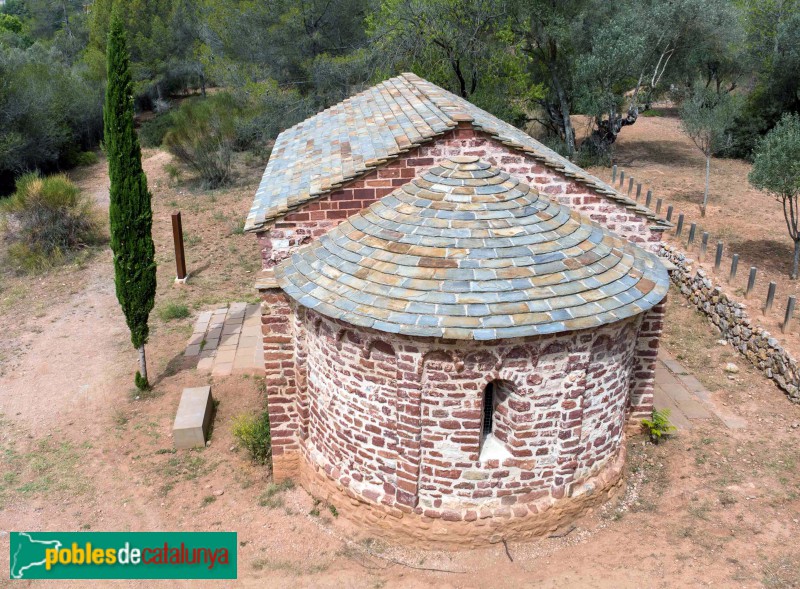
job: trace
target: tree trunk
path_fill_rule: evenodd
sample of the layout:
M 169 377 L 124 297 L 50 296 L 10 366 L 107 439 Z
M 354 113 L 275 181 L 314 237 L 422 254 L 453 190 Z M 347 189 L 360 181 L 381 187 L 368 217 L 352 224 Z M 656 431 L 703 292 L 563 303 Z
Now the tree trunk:
M 595 128 L 590 135 L 583 143 L 581 148 L 585 148 L 595 153 L 605 153 L 614 144 L 619 133 L 623 127 L 634 124 L 638 118 L 638 105 L 631 105 L 625 117 L 615 113 L 609 113 L 609 118 L 604 120 L 597 120 Z
M 563 129 L 565 144 L 569 158 L 573 156 L 575 151 L 575 134 L 571 123 L 570 114 L 570 106 L 565 93 L 557 75 L 553 72 L 551 75 L 558 99 L 559 103 L 559 108 L 561 116 L 561 125 Z
M 703 200 L 701 207 L 701 217 L 705 217 L 706 213 L 709 191 L 710 167 L 711 153 L 710 155 L 710 151 L 706 156 L 706 161 L 705 184 Z
M 792 280 L 796 280 L 798 277 L 799 268 L 800 264 L 800 240 L 794 240 L 794 248 L 793 267 L 791 277 Z
M 145 348 L 144 344 L 138 348 L 139 356 L 139 371 L 144 383 L 149 383 L 148 379 L 146 361 Z

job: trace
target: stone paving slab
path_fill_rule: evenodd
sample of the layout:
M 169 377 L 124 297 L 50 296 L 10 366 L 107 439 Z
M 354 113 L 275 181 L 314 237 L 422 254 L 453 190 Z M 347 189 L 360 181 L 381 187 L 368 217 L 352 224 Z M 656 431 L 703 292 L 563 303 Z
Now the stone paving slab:
M 670 419 L 674 425 L 680 429 L 691 429 L 693 422 L 715 418 L 720 420 L 728 429 L 739 429 L 746 426 L 746 421 L 715 403 L 709 391 L 677 361 L 662 348 L 659 352 L 658 361 L 655 374 L 654 403 L 657 408 L 668 408 L 671 412 Z
M 184 355 L 198 359 L 197 368 L 198 372 L 218 376 L 226 376 L 232 374 L 262 375 L 264 369 L 263 358 L 263 344 L 261 336 L 261 320 L 260 305 L 241 302 L 234 302 L 226 307 L 200 313 L 196 321 Z

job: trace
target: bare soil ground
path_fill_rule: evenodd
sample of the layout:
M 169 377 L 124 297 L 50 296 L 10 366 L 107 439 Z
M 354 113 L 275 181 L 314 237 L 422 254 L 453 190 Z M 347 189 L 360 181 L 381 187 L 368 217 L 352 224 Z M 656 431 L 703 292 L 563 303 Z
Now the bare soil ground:
M 298 488 L 275 491 L 264 468 L 254 466 L 234 445 L 230 422 L 238 413 L 263 407 L 260 379 L 235 376 L 217 380 L 201 376 L 181 357 L 193 318 L 163 322 L 157 311 L 171 301 L 187 304 L 195 313 L 229 301 L 255 300 L 252 286 L 259 257 L 254 237 L 238 233 L 261 171 L 251 167 L 242 174 L 253 180 L 224 191 L 201 191 L 189 183 L 171 187 L 162 168 L 170 156 L 154 150 L 146 153 L 145 166 L 153 190 L 159 285 L 149 353 L 154 392 L 139 396 L 131 387 L 136 358 L 114 295 L 110 254 L 104 248 L 75 265 L 32 278 L 3 275 L 0 312 L 3 328 L 0 384 L 0 555 L 8 554 L 8 530 L 234 530 L 240 539 L 238 581 L 62 582 L 58 587 L 453 587 L 722 587 L 800 587 L 800 488 L 796 444 L 800 423 L 800 407 L 791 404 L 779 390 L 736 357 L 729 346 L 716 345 L 717 333 L 674 292 L 671 299 L 664 345 L 711 390 L 715 401 L 746 420 L 745 429 L 729 430 L 713 419 L 656 447 L 637 437 L 631 439 L 626 494 L 588 515 L 567 536 L 509 545 L 510 560 L 502 545 L 458 553 L 413 550 L 354 529 L 335 515 L 335 507 L 316 500 Z M 210 382 L 220 403 L 210 446 L 202 450 L 173 452 L 169 432 L 181 389 Z M 176 208 L 183 210 L 191 279 L 185 287 L 174 287 L 169 213 Z M 102 163 L 76 175 L 76 180 L 102 203 L 107 197 L 107 177 Z M 721 368 L 729 361 L 738 362 L 742 372 L 729 379 Z M 0 556 L 0 579 L 8 578 L 8 559 Z M 53 582 L 17 582 L 20 587 L 56 586 Z
M 656 199 L 663 198 L 661 215 L 665 217 L 668 206 L 674 206 L 673 223 L 677 223 L 679 213 L 684 213 L 685 221 L 682 236 L 676 238 L 674 229 L 666 233 L 666 241 L 680 247 L 713 276 L 713 280 L 748 306 L 750 317 L 766 328 L 792 352 L 795 358 L 800 358 L 800 324 L 795 317 L 785 335 L 781 333 L 780 326 L 783 321 L 788 297 L 800 295 L 800 283 L 789 279 L 794 245 L 788 235 L 780 203 L 766 193 L 752 188 L 746 178 L 752 166 L 747 162 L 737 159 L 712 158 L 708 210 L 704 219 L 699 212 L 704 188 L 705 158 L 681 129 L 675 108 L 655 109 L 660 116 L 640 117 L 634 125 L 624 128 L 615 147 L 614 159 L 620 169 L 643 184 L 642 201 L 648 188 L 653 190 L 652 208 L 656 207 Z M 770 281 L 776 282 L 777 288 L 774 307 L 766 317 L 762 311 Z M 748 299 L 744 297 L 750 266 L 758 268 L 756 287 Z M 720 271 L 714 274 L 715 247 L 720 239 L 724 244 L 724 254 Z M 733 254 L 740 255 L 737 277 L 731 282 L 729 276 Z M 611 182 L 611 168 L 591 168 L 591 173 Z M 700 256 L 701 233 L 708 231 L 709 235 L 708 249 L 704 258 Z M 694 246 L 686 247 L 691 222 L 698 223 Z

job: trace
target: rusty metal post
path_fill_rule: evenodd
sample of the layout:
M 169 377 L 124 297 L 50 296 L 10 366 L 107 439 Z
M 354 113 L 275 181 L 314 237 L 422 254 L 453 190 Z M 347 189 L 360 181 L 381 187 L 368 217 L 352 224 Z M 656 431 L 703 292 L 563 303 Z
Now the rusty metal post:
M 673 214 L 673 205 L 669 205 L 667 211 L 666 216 L 666 220 L 667 222 L 671 222 Z
M 680 212 L 678 219 L 678 221 L 676 231 L 676 236 L 679 237 L 682 235 L 682 232 L 684 224 L 684 214 Z
M 187 277 L 185 257 L 184 245 L 182 228 L 181 213 L 179 212 L 173 212 L 171 216 L 176 260 L 177 278 L 178 281 L 184 281 Z

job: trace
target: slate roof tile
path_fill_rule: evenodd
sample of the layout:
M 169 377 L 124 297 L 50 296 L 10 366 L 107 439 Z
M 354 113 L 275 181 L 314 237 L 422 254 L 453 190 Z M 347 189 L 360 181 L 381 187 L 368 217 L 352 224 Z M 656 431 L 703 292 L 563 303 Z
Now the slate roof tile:
M 420 198 L 420 178 L 411 180 L 412 189 L 401 187 L 311 243 L 297 249 L 276 268 L 275 277 L 281 287 L 298 302 L 330 317 L 392 333 L 454 339 L 493 339 L 550 333 L 593 327 L 638 314 L 658 303 L 666 294 L 669 282 L 667 272 L 657 257 L 511 178 L 508 174 L 473 157 L 456 157 L 425 174 L 432 182 L 435 199 Z M 494 205 L 500 203 L 512 210 L 508 236 L 493 236 Z M 483 186 L 502 186 L 503 192 L 486 194 Z M 456 184 L 439 182 L 436 175 L 457 180 Z M 447 227 L 449 222 L 462 224 L 456 233 Z M 469 220 L 458 221 L 465 209 L 469 209 Z
M 590 187 L 627 208 L 652 220 L 655 225 L 670 226 L 651 211 L 580 168 L 520 130 L 470 103 L 413 74 L 407 73 L 383 82 L 343 101 L 282 132 L 277 139 L 245 224 L 246 231 L 257 231 L 272 221 L 400 156 L 416 146 L 432 141 L 456 127 L 459 122 L 467 122 L 512 148 L 529 155 L 538 161 Z M 469 169 L 449 170 L 444 173 L 431 171 L 441 184 L 450 185 L 457 180 L 465 180 L 464 185 L 475 187 L 485 195 L 502 194 L 496 191 L 516 185 L 518 179 L 502 180 L 495 177 L 487 183 L 486 165 L 482 164 Z M 429 190 L 432 184 L 425 175 L 418 183 L 419 189 Z M 502 182 L 510 182 L 508 186 L 499 187 Z

